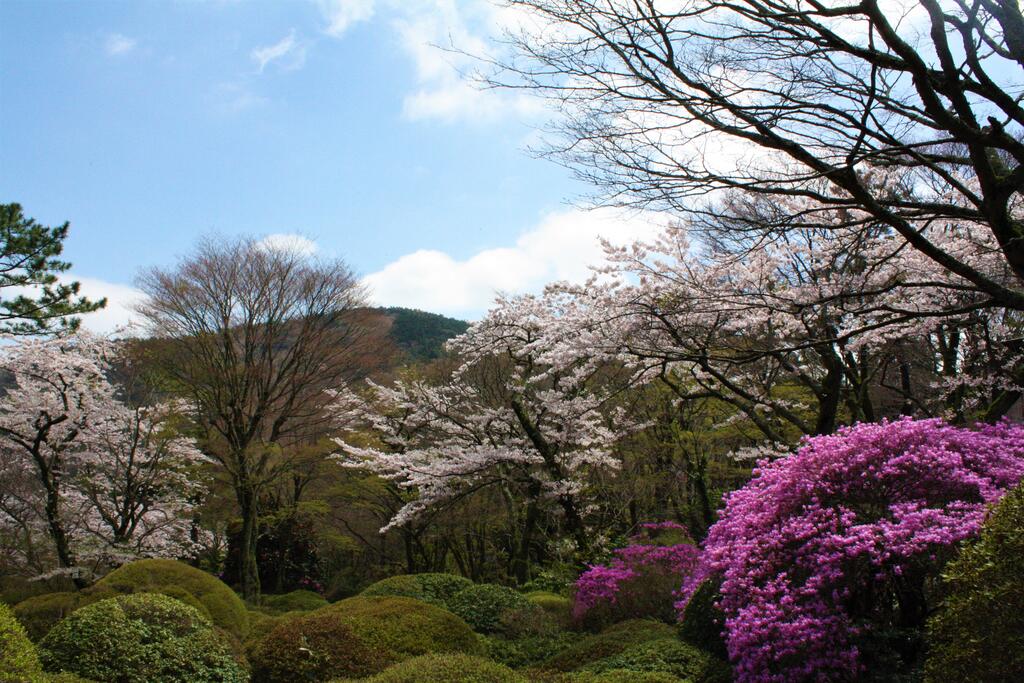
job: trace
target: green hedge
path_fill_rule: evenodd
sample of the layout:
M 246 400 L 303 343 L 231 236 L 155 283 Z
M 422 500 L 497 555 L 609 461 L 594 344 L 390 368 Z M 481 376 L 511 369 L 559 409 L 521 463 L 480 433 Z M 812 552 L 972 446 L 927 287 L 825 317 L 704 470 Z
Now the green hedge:
M 41 640 L 54 625 L 81 607 L 115 595 L 113 591 L 97 590 L 79 592 L 74 591 L 50 593 L 32 597 L 17 604 L 14 608 L 14 614 L 24 627 L 29 638 L 34 642 Z
M 619 653 L 591 663 L 582 670 L 598 673 L 616 670 L 670 674 L 694 683 L 729 683 L 732 677 L 730 668 L 722 661 L 690 644 L 681 641 L 675 638 L 660 638 L 639 643 L 631 646 Z
M 262 608 L 268 611 L 279 614 L 287 612 L 301 611 L 312 611 L 328 605 L 328 601 L 318 593 L 307 590 L 296 590 L 288 593 L 276 595 L 262 595 Z
M 566 628 L 571 624 L 572 618 L 572 602 L 570 598 L 548 591 L 536 591 L 526 594 L 527 599 L 544 610 L 559 627 Z
M 727 659 L 727 652 L 724 634 L 724 614 L 716 606 L 719 596 L 719 581 L 711 579 L 707 579 L 699 584 L 684 608 L 679 627 L 680 636 L 686 641 L 723 659 Z
M 482 654 L 483 647 L 475 633 L 462 619 L 442 608 L 412 598 L 357 596 L 330 605 L 311 614 L 334 613 L 369 645 L 390 652 L 399 660 L 424 654 L 445 653 Z
M 513 589 L 495 584 L 475 584 L 454 595 L 449 601 L 449 609 L 464 620 L 475 630 L 481 633 L 495 633 L 504 631 L 503 620 L 514 612 L 528 613 L 541 610 L 524 595 Z
M 387 596 L 412 598 L 447 608 L 449 600 L 459 592 L 473 585 L 472 581 L 461 576 L 445 573 L 423 573 L 392 576 L 372 584 L 362 591 L 362 596 Z
M 979 539 L 965 548 L 959 557 L 948 565 L 944 573 L 945 586 L 949 593 L 941 608 L 928 623 L 929 652 L 925 668 L 925 679 L 931 683 L 950 682 L 1024 681 L 1024 484 L 1010 491 L 994 509 L 982 528 Z
M 614 625 L 597 634 L 581 636 L 572 644 L 561 652 L 542 663 L 541 668 L 545 670 L 566 672 L 580 669 L 594 662 L 620 654 L 635 645 L 652 640 L 672 637 L 674 633 L 673 628 L 663 623 L 647 620 L 628 620 Z
M 34 682 L 42 678 L 42 668 L 35 647 L 27 636 L 24 628 L 16 618 L 12 610 L 5 603 L 0 603 L 0 683 L 11 683 Z
M 191 595 L 207 614 L 215 625 L 226 630 L 238 639 L 244 638 L 248 629 L 248 615 L 243 601 L 225 584 L 213 575 L 178 561 L 163 559 L 147 559 L 130 563 L 115 570 L 98 582 L 94 588 L 110 590 L 120 594 L 128 594 L 140 592 L 169 594 L 180 599 L 186 595 Z
M 365 679 L 365 683 L 466 683 L 528 683 L 528 679 L 509 668 L 479 657 L 459 654 L 429 655 L 417 657 L 396 665 L 375 676 Z
M 248 675 L 235 658 L 227 638 L 216 630 L 207 618 L 196 609 L 166 595 L 138 593 L 103 600 L 81 608 L 54 626 L 39 644 L 40 659 L 47 671 L 65 671 L 96 680 L 123 683 L 243 683 Z
M 321 681 L 340 676 L 361 677 L 378 672 L 394 661 L 396 656 L 387 651 L 367 643 L 337 613 L 320 612 L 289 619 L 279 624 L 249 649 L 249 660 L 252 666 L 252 683 L 280 683 L 296 681 Z

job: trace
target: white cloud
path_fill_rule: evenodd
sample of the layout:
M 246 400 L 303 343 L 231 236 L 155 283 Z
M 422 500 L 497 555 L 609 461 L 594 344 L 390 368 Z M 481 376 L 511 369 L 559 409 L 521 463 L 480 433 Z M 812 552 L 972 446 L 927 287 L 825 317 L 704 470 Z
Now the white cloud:
M 350 26 L 358 22 L 369 20 L 374 15 L 376 0 L 318 0 L 319 7 L 327 23 L 324 32 L 336 38 L 345 33 Z
M 315 241 L 296 233 L 276 233 L 267 236 L 260 240 L 257 244 L 264 249 L 295 252 L 304 256 L 312 256 L 318 252 L 319 248 Z
M 104 47 L 107 54 L 111 56 L 117 56 L 126 54 L 132 51 L 137 46 L 137 41 L 122 34 L 118 33 L 113 33 L 107 37 Z
M 638 239 L 650 239 L 668 221 L 663 215 L 603 208 L 589 211 L 571 210 L 552 213 L 544 217 L 537 226 L 522 234 L 512 246 L 484 250 L 462 261 L 438 250 L 421 250 L 405 255 L 364 279 L 375 304 L 413 307 L 435 312 L 474 318 L 490 307 L 496 292 L 516 294 L 540 291 L 545 284 L 557 280 L 582 281 L 590 275 L 589 266 L 599 264 L 604 257 L 599 238 L 605 238 L 615 244 L 623 244 Z
M 250 54 L 251 59 L 257 64 L 259 73 L 263 72 L 267 65 L 275 62 L 282 70 L 293 70 L 301 68 L 305 64 L 306 48 L 296 39 L 296 32 L 293 28 L 286 36 L 275 44 L 253 49 Z
M 69 274 L 60 278 L 62 282 L 78 281 L 80 285 L 79 293 L 94 301 L 106 297 L 108 301 L 105 308 L 81 316 L 83 329 L 99 334 L 109 334 L 132 323 L 138 321 L 133 309 L 136 304 L 144 300 L 145 296 L 140 290 L 128 285 L 113 283 L 95 278 L 76 276 Z

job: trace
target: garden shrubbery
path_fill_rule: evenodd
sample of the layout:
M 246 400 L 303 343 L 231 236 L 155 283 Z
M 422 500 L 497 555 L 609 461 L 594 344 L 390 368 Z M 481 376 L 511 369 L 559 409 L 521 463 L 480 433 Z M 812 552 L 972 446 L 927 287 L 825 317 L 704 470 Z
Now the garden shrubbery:
M 91 679 L 124 683 L 228 683 L 245 681 L 248 675 L 234 656 L 229 641 L 197 610 L 165 595 L 141 593 L 106 599 L 81 608 L 55 625 L 39 644 L 40 658 L 47 671 L 67 671 Z
M 313 591 L 301 589 L 287 593 L 276 595 L 263 595 L 261 607 L 265 610 L 278 614 L 295 611 L 312 611 L 328 605 L 328 601 L 324 597 Z
M 1024 485 L 1019 485 L 1003 498 L 983 525 L 979 539 L 965 548 L 959 558 L 949 564 L 944 575 L 945 587 L 950 592 L 942 607 L 930 621 L 928 631 L 930 648 L 926 664 L 926 680 L 932 683 L 951 681 L 975 682 L 1024 680 Z
M 567 672 L 581 668 L 589 664 L 621 653 L 633 646 L 647 641 L 674 637 L 674 631 L 672 627 L 656 621 L 639 619 L 624 621 L 614 625 L 597 634 L 592 634 L 579 637 L 566 648 L 540 665 L 541 669 Z
M 366 680 L 366 683 L 460 683 L 528 683 L 528 679 L 508 667 L 479 657 L 462 654 L 448 654 L 446 655 L 428 655 L 417 657 L 391 667 L 383 672 Z
M 423 573 L 392 576 L 372 584 L 362 591 L 363 596 L 390 596 L 414 598 L 426 602 L 448 608 L 450 599 L 461 591 L 473 586 L 473 582 L 461 576 L 445 573 Z
M 336 613 L 324 611 L 288 619 L 278 624 L 249 649 L 253 683 L 275 683 L 289 681 L 323 681 L 337 677 L 362 677 L 379 671 L 395 660 L 395 656 L 387 651 L 369 644 Z
M 672 637 L 645 641 L 631 646 L 617 654 L 606 657 L 581 668 L 581 671 L 599 673 L 616 670 L 637 672 L 666 673 L 694 683 L 730 683 L 731 675 L 728 665 L 709 654 L 689 644 Z
M 88 591 L 72 591 L 51 593 L 31 597 L 17 604 L 14 608 L 15 615 L 25 628 L 27 634 L 33 642 L 37 642 L 44 637 L 55 624 L 81 607 L 115 595 L 113 591 L 92 590 Z
M 449 601 L 449 609 L 468 623 L 475 631 L 486 634 L 503 632 L 509 628 L 510 621 L 530 619 L 531 614 L 541 613 L 542 609 L 529 600 L 526 596 L 511 588 L 494 584 L 474 584 L 454 595 Z
M 248 614 L 243 601 L 228 586 L 211 574 L 178 561 L 163 559 L 145 559 L 121 566 L 101 579 L 94 588 L 111 590 L 121 594 L 129 594 L 139 592 L 167 593 L 175 597 L 187 594 L 195 598 L 202 606 L 214 624 L 238 638 L 243 638 L 248 630 Z
M 728 658 L 724 634 L 724 615 L 716 603 L 720 597 L 719 582 L 709 578 L 703 580 L 690 591 L 688 600 L 682 606 L 679 621 L 679 632 L 682 639 L 723 659 Z
M 24 628 L 15 617 L 13 612 L 6 604 L 0 603 L 0 683 L 21 683 L 34 681 L 42 678 L 42 668 L 35 647 L 26 634 Z

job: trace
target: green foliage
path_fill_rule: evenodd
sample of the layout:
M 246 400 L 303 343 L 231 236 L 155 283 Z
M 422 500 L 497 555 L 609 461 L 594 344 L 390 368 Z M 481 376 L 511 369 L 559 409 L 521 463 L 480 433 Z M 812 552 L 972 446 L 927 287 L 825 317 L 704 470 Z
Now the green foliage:
M 657 639 L 671 638 L 674 634 L 672 627 L 662 623 L 648 620 L 628 620 L 614 625 L 597 634 L 579 637 L 574 643 L 542 664 L 541 668 L 552 671 L 572 671 L 583 667 L 593 662 L 617 655 L 638 644 Z
M 587 672 L 567 673 L 554 678 L 544 679 L 550 683 L 685 683 L 682 679 L 668 673 L 660 672 L 635 671 L 620 669 L 615 669 L 599 673 Z
M 543 609 L 556 624 L 563 628 L 568 627 L 572 619 L 572 601 L 567 597 L 548 591 L 534 591 L 525 595 L 534 604 Z
M 394 655 L 378 647 L 368 644 L 336 612 L 323 611 L 289 619 L 279 624 L 249 649 L 253 683 L 275 683 L 280 682 L 321 681 L 340 676 L 362 677 L 380 671 L 394 660 Z
M 140 592 L 162 593 L 174 589 L 185 591 L 202 604 L 214 624 L 224 629 L 237 638 L 243 638 L 248 630 L 248 614 L 242 600 L 225 584 L 211 574 L 177 561 L 164 559 L 146 559 L 124 565 L 109 574 L 96 584 L 96 588 L 111 590 L 121 594 Z
M 583 670 L 599 673 L 614 670 L 623 670 L 639 672 L 656 672 L 667 673 L 695 683 L 728 683 L 731 679 L 731 671 L 725 663 L 691 645 L 670 637 L 646 641 L 629 647 L 618 654 L 607 657 L 587 665 Z
M 19 203 L 0 204 L 0 289 L 15 288 L 17 293 L 11 298 L 0 297 L 0 333 L 19 334 L 38 334 L 51 331 L 56 322 L 61 329 L 72 330 L 78 327 L 79 320 L 70 316 L 93 311 L 106 305 L 106 298 L 95 303 L 77 295 L 80 287 L 78 282 L 63 284 L 58 281 L 58 274 L 68 270 L 72 265 L 59 259 L 68 230 L 68 223 L 54 227 L 41 226 L 35 220 L 25 217 Z
M 563 631 L 555 631 L 547 634 L 532 635 L 518 638 L 509 638 L 501 636 L 485 636 L 484 641 L 488 657 L 497 662 L 516 669 L 534 666 L 551 658 L 580 638 L 578 633 Z
M 20 683 L 42 679 L 42 668 L 34 646 L 27 636 L 23 627 L 15 617 L 13 612 L 6 604 L 0 603 L 0 683 Z
M 946 567 L 944 578 L 949 594 L 941 609 L 928 623 L 929 653 L 925 667 L 925 679 L 930 682 L 949 681 L 1024 681 L 1024 485 L 1020 485 L 1008 493 L 993 510 L 985 524 L 977 541 L 967 546 L 959 557 Z
M 447 608 L 452 597 L 463 590 L 473 586 L 472 581 L 461 576 L 444 573 L 423 573 L 392 576 L 372 584 L 362 591 L 363 596 L 396 596 L 413 598 Z
M 446 610 L 414 599 L 399 597 L 377 597 L 357 596 L 333 604 L 314 613 L 328 612 L 339 615 L 341 620 L 370 645 L 391 652 L 399 659 L 432 653 L 453 653 L 478 654 L 482 652 L 482 646 L 477 637 L 464 621 Z
M 528 683 L 528 679 L 507 667 L 497 663 L 478 657 L 460 654 L 452 655 L 428 655 L 417 657 L 396 665 L 373 677 L 366 679 L 366 683 L 424 683 L 428 681 L 432 683 Z
M 54 625 L 81 607 L 111 596 L 113 592 L 101 590 L 74 591 L 50 593 L 31 597 L 17 604 L 14 608 L 14 613 L 24 627 L 29 638 L 34 642 L 41 640 Z
M 164 595 L 140 593 L 106 599 L 81 608 L 57 624 L 40 643 L 40 658 L 47 671 L 66 671 L 97 680 L 124 683 L 189 683 L 246 681 L 246 674 L 233 655 L 230 644 L 199 611 L 173 598 Z
M 724 636 L 724 614 L 714 605 L 719 598 L 718 581 L 706 578 L 695 590 L 684 609 L 679 629 L 681 637 L 686 641 L 723 659 L 727 659 L 727 654 Z
M 450 610 L 463 619 L 475 630 L 482 633 L 494 633 L 503 631 L 503 617 L 510 612 L 519 611 L 540 610 L 526 596 L 510 588 L 494 584 L 475 584 L 453 595 L 448 604 Z
M 316 592 L 307 590 L 296 590 L 288 593 L 277 595 L 262 595 L 262 608 L 277 614 L 294 611 L 312 611 L 328 605 L 328 601 Z
M 411 360 L 418 361 L 435 359 L 442 355 L 444 342 L 465 332 L 469 325 L 464 321 L 418 310 L 398 307 L 384 308 L 384 313 L 391 317 L 393 322 L 389 334 L 397 346 L 407 353 Z

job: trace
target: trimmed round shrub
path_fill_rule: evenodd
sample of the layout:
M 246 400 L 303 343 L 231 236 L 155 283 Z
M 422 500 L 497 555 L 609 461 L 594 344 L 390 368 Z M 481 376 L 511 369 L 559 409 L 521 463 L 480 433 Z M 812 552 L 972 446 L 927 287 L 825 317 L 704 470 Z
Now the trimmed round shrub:
M 434 683 L 528 683 L 528 679 L 506 666 L 478 657 L 461 654 L 427 655 L 414 658 L 393 666 L 379 674 L 367 679 L 367 683 L 423 683 L 427 681 Z
M 279 624 L 249 649 L 253 683 L 266 683 L 310 681 L 321 681 L 336 677 L 363 677 L 381 670 L 396 659 L 391 653 L 368 644 L 336 613 L 321 612 L 289 619 Z
M 984 524 L 978 541 L 967 546 L 959 557 L 948 565 L 944 578 L 949 593 L 943 607 L 928 623 L 929 653 L 925 667 L 926 680 L 932 683 L 954 680 L 968 682 L 1024 680 L 1024 486 L 1018 486 L 1007 494 L 995 508 Z
M 23 625 L 30 640 L 37 642 L 43 638 L 54 625 L 81 607 L 115 595 L 113 592 L 100 590 L 78 591 L 52 593 L 31 597 L 17 604 L 14 608 L 14 614 Z
M 19 683 L 41 679 L 42 669 L 35 647 L 26 635 L 24 627 L 19 623 L 11 609 L 6 604 L 0 603 L 0 683 Z
M 739 681 L 776 682 L 861 679 L 865 675 L 894 678 L 911 675 L 922 664 L 925 619 L 937 606 L 936 586 L 945 560 L 954 555 L 960 542 L 977 535 L 989 505 L 1024 478 L 1024 426 L 1006 422 L 969 429 L 950 426 L 939 420 L 904 420 L 846 427 L 831 435 L 808 438 L 794 455 L 759 463 L 750 482 L 727 496 L 725 508 L 705 539 L 703 559 L 707 573 L 722 576 L 720 607 L 726 616 L 727 647 Z M 683 586 L 681 608 L 696 584 L 693 579 Z
M 566 672 L 576 670 L 596 661 L 620 654 L 635 645 L 648 641 L 673 637 L 674 633 L 673 628 L 663 623 L 650 620 L 628 620 L 614 625 L 597 634 L 580 637 L 566 648 L 540 665 L 543 670 Z
M 720 597 L 719 582 L 712 579 L 705 579 L 691 592 L 680 617 L 679 632 L 682 639 L 722 659 L 728 658 L 724 635 L 724 614 L 717 606 L 717 602 Z
M 567 597 L 548 591 L 535 591 L 525 594 L 528 600 L 545 611 L 555 624 L 562 628 L 568 627 L 571 623 L 572 619 L 572 601 Z
M 393 653 L 399 660 L 424 654 L 443 653 L 481 654 L 483 647 L 475 633 L 462 619 L 442 608 L 414 599 L 399 597 L 374 597 L 356 596 L 330 605 L 312 614 L 328 613 L 335 614 L 367 643 L 372 646 Z
M 140 592 L 159 593 L 177 589 L 191 595 L 203 606 L 215 625 L 226 630 L 237 638 L 244 638 L 248 628 L 248 617 L 244 602 L 225 584 L 213 575 L 178 561 L 163 559 L 145 559 L 126 564 L 108 574 L 96 584 L 95 588 L 104 588 L 122 594 L 128 594 Z
M 245 641 L 246 643 L 255 642 L 267 634 L 278 625 L 290 619 L 307 614 L 307 612 L 287 612 L 280 614 L 268 614 L 264 612 L 256 610 L 248 610 L 249 628 Z
M 66 671 L 91 679 L 124 683 L 164 683 L 243 682 L 248 677 L 233 655 L 229 642 L 200 611 L 165 595 L 140 593 L 106 599 L 81 608 L 54 626 L 39 644 L 40 659 L 47 671 Z
M 550 683 L 687 683 L 674 675 L 662 672 L 646 672 L 617 669 L 597 673 L 591 672 L 562 674 L 555 678 L 544 679 Z
M 728 665 L 709 654 L 687 643 L 682 642 L 675 638 L 661 638 L 636 644 L 615 655 L 610 656 L 588 665 L 581 670 L 598 673 L 614 670 L 623 670 L 639 672 L 657 672 L 670 674 L 695 683 L 729 683 L 731 679 L 731 672 Z
M 546 634 L 526 636 L 514 639 L 501 636 L 485 636 L 484 641 L 488 658 L 492 660 L 515 669 L 534 666 L 553 657 L 579 639 L 579 633 L 564 631 L 558 631 Z
M 472 586 L 473 582 L 462 576 L 445 573 L 424 573 L 392 576 L 372 584 L 362 591 L 361 596 L 393 596 L 414 598 L 433 604 L 448 608 L 448 602 L 457 593 Z
M 494 633 L 504 631 L 503 619 L 512 612 L 520 612 L 537 611 L 541 610 L 524 595 L 513 589 L 495 584 L 475 584 L 454 595 L 449 601 L 449 609 L 464 620 L 475 630 L 482 633 Z
M 276 613 L 312 611 L 328 605 L 328 601 L 321 595 L 313 591 L 300 589 L 288 593 L 277 595 L 262 595 L 262 608 Z

